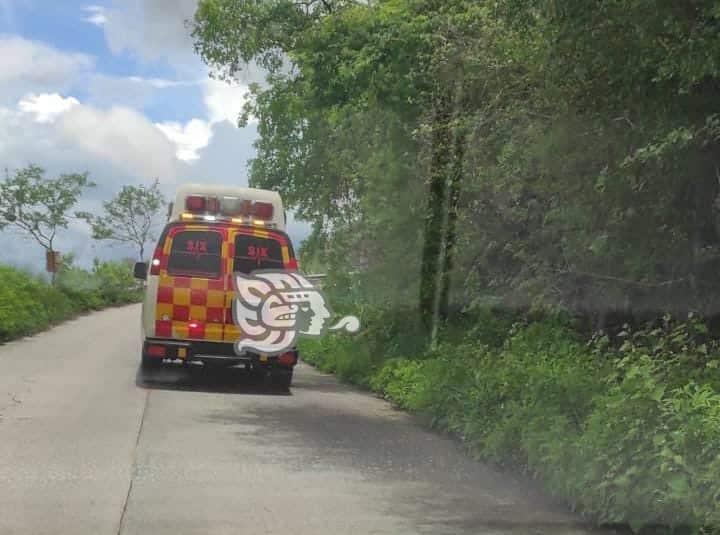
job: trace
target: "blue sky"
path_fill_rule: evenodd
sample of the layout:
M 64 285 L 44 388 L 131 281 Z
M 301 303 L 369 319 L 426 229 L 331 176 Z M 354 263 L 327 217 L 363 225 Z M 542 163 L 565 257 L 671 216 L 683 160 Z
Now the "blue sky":
M 102 2 L 66 0 L 59 2 L 51 0 L 0 0 L 0 33 L 21 36 L 26 39 L 46 43 L 64 51 L 91 54 L 96 60 L 96 74 L 112 77 L 135 77 L 183 82 L 182 74 L 199 72 L 205 75 L 200 60 L 193 55 L 191 47 L 187 47 L 187 62 L 176 66 L 167 58 L 143 58 L 139 52 L 131 47 L 120 51 L 112 51 L 108 45 L 103 25 L 90 23 L 89 19 L 94 16 L 107 17 L 115 8 L 112 3 Z M 203 113 L 202 93 L 198 85 L 185 85 L 163 91 L 164 95 L 149 98 L 144 110 L 150 119 L 158 121 L 175 120 L 187 121 Z M 81 100 L 89 97 L 88 88 L 80 82 L 73 91 Z M 178 31 L 184 30 L 178 25 Z M 116 2 L 121 7 L 123 2 Z
M 208 69 L 193 52 L 192 41 L 185 23 L 194 13 L 197 0 L 62 0 L 0 0 L 0 167 L 14 169 L 33 163 L 43 166 L 50 175 L 65 172 L 88 171 L 98 186 L 86 194 L 79 209 L 96 210 L 125 184 L 144 184 L 157 177 L 169 198 L 182 182 L 202 182 L 247 185 L 247 161 L 254 156 L 255 125 L 237 128 L 237 117 L 245 100 L 247 87 L 242 80 L 231 85 L 210 79 Z M 89 229 L 77 220 L 62 237 L 60 250 L 73 253 L 86 265 L 95 257 L 112 258 L 131 255 L 131 250 L 88 240 Z M 18 264 L 33 269 L 42 264 L 42 250 L 6 229 L 0 233 L 0 261 Z M 292 221 L 288 231 L 296 244 L 309 233 L 306 225 Z M 247 76 L 257 81 L 258 72 Z

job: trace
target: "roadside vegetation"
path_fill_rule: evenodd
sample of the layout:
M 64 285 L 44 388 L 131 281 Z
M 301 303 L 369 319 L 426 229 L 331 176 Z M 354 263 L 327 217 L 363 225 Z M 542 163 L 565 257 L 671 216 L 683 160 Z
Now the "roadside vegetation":
M 160 216 L 165 205 L 156 180 L 149 186 L 124 185 L 115 197 L 103 203 L 103 212 L 100 216 L 89 212 L 72 212 L 85 192 L 94 186 L 86 173 L 63 174 L 55 178 L 46 177 L 44 168 L 31 164 L 24 168 L 6 172 L 5 178 L 0 181 L 0 230 L 13 231 L 21 237 L 38 245 L 46 252 L 47 263 L 28 272 L 0 262 L 0 343 L 35 333 L 81 313 L 140 301 L 143 293 L 133 275 L 133 260 L 102 261 L 95 259 L 91 269 L 83 269 L 76 264 L 73 254 L 69 253 L 61 257 L 55 247 L 58 236 L 68 228 L 72 219 L 87 221 L 94 239 L 130 243 L 137 248 L 139 258 L 143 259 L 145 245 L 154 239 Z M 49 276 L 42 275 L 43 270 L 49 271 Z
M 53 325 L 83 313 L 140 301 L 143 294 L 132 275 L 132 264 L 126 261 L 96 262 L 89 271 L 72 265 L 70 258 L 66 258 L 65 263 L 58 273 L 54 284 L 49 283 L 46 278 L 11 266 L 0 265 L 0 339 L 0 343 L 39 332 Z
M 429 416 L 433 426 L 460 436 L 471 454 L 540 479 L 546 489 L 598 524 L 627 525 L 641 533 L 711 533 L 720 523 L 718 497 L 720 490 L 720 346 L 700 321 L 675 322 L 665 317 L 652 326 L 619 332 L 612 340 L 606 336 L 585 337 L 570 318 L 558 317 L 532 320 L 498 310 L 459 319 L 472 324 L 463 333 L 448 327 L 433 351 L 421 348 L 421 326 L 414 332 L 402 315 L 383 313 L 365 314 L 362 331 L 355 337 L 336 335 L 301 342 L 303 359 L 344 379 L 369 388 L 403 408 Z
M 669 2 L 625 0 L 602 2 L 423 0 L 267 0 L 201 0 L 193 26 L 197 51 L 220 77 L 234 78 L 258 64 L 269 72 L 266 83 L 252 86 L 243 120 L 255 119 L 260 137 L 251 170 L 251 185 L 279 190 L 298 215 L 314 224 L 314 232 L 301 251 L 304 270 L 326 272 L 325 288 L 336 311 L 362 316 L 362 332 L 355 337 L 336 336 L 303 345 L 305 358 L 352 381 L 374 389 L 404 407 L 432 415 L 436 424 L 461 435 L 481 457 L 526 469 L 589 518 L 654 533 L 660 530 L 695 533 L 720 529 L 720 395 L 717 336 L 720 313 L 720 71 L 720 12 L 717 1 Z

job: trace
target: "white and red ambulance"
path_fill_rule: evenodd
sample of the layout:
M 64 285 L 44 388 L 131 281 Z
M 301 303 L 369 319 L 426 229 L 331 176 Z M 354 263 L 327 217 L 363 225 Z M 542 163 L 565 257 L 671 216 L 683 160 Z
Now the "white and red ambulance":
M 180 187 L 169 211 L 169 218 L 149 263 L 141 262 L 135 265 L 135 276 L 147 282 L 142 311 L 142 365 L 147 368 L 169 361 L 233 366 L 243 364 L 251 370 L 262 373 L 275 385 L 286 388 L 291 385 L 293 369 L 299 357 L 296 349 L 272 356 L 252 353 L 236 354 L 233 343 L 242 335 L 233 320 L 234 289 L 231 276 L 235 272 L 248 273 L 260 269 L 280 269 L 295 271 L 298 267 L 291 242 L 285 231 L 286 215 L 279 193 L 267 190 L 198 184 L 191 184 Z

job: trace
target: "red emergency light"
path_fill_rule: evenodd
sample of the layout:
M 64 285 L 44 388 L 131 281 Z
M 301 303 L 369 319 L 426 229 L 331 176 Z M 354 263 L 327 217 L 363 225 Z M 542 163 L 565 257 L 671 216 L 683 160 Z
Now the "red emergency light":
M 216 213 L 220 212 L 220 200 L 216 197 L 208 197 L 206 200 L 206 211 L 212 213 Z
M 204 212 L 206 209 L 206 198 L 202 196 L 188 196 L 186 199 L 186 210 L 190 212 Z
M 253 203 L 253 216 L 257 218 L 257 219 L 268 220 L 272 219 L 274 211 L 273 203 L 258 202 Z
M 186 198 L 186 209 L 188 212 L 199 213 L 216 213 L 220 212 L 220 200 L 216 197 L 208 197 L 196 195 L 192 195 L 187 197 Z
M 230 217 L 240 216 L 252 218 L 259 221 L 267 221 L 272 220 L 274 213 L 274 207 L 273 203 L 238 199 L 238 198 L 225 197 L 221 200 L 216 196 L 191 195 L 186 197 L 185 204 L 188 219 L 193 219 L 192 214 L 206 214 Z

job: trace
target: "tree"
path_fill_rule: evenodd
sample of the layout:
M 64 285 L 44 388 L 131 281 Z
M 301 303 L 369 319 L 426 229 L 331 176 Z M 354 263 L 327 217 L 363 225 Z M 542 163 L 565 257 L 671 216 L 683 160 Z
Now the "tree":
M 69 222 L 69 212 L 77 202 L 84 189 L 95 185 L 88 180 L 88 173 L 63 174 L 54 179 L 46 178 L 44 169 L 36 165 L 32 164 L 24 168 L 17 170 L 12 174 L 7 170 L 5 180 L 0 183 L 0 228 L 11 226 L 16 227 L 31 237 L 48 252 L 54 252 L 54 242 L 59 229 L 67 229 Z
M 257 156 L 249 171 L 252 185 L 278 189 L 301 217 L 313 223 L 317 237 L 303 252 L 320 255 L 331 279 L 346 271 L 360 271 L 363 299 L 371 305 L 415 307 L 431 333 L 443 317 L 463 306 L 491 303 L 520 309 L 560 305 L 602 326 L 623 314 L 654 315 L 660 311 L 720 313 L 717 276 L 720 265 L 720 115 L 717 111 L 720 25 L 715 0 L 659 4 L 651 0 L 565 3 L 547 0 L 482 2 L 462 0 L 376 0 L 372 2 L 333 2 L 307 10 L 300 0 L 202 0 L 193 27 L 197 49 L 218 75 L 233 76 L 250 60 L 269 68 L 267 84 L 253 88 L 246 112 L 258 120 Z
M 145 245 L 150 241 L 156 239 L 155 231 L 158 224 L 158 217 L 166 202 L 159 188 L 159 182 L 157 178 L 150 186 L 139 186 L 125 185 L 117 195 L 109 201 L 103 203 L 104 214 L 99 216 L 86 212 L 78 212 L 77 216 L 83 218 L 91 225 L 93 238 L 97 240 L 107 240 L 132 244 L 137 248 L 140 261 L 144 258 Z

